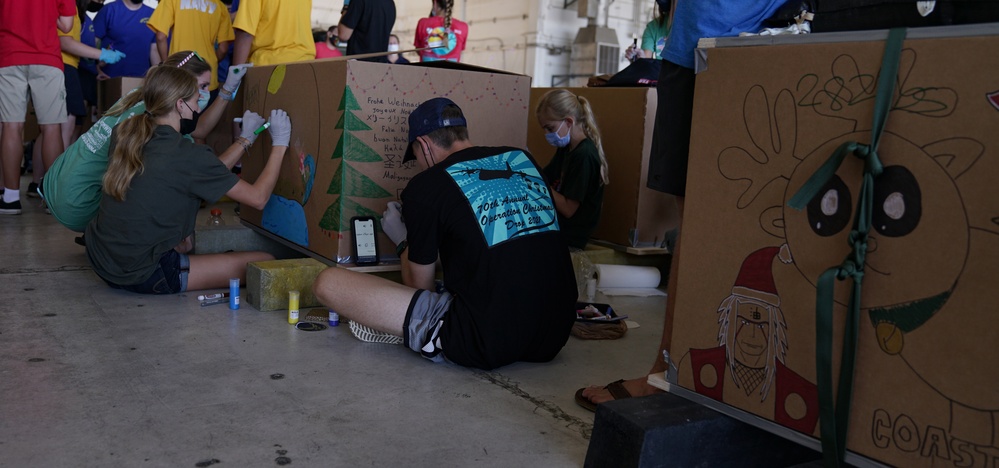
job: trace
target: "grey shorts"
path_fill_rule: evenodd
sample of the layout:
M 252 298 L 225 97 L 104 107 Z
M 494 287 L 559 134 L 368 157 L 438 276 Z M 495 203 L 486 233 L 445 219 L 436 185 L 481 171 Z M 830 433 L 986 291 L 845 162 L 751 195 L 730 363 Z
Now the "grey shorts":
M 44 65 L 19 65 L 0 68 L 0 93 L 5 99 L 0 100 L 0 122 L 25 122 L 29 92 L 39 125 L 66 123 L 67 117 L 65 76 L 60 68 Z
M 449 292 L 438 293 L 425 290 L 418 290 L 412 297 L 404 322 L 404 344 L 411 349 L 434 362 L 446 362 L 438 334 L 443 324 L 443 317 L 448 311 L 453 299 Z

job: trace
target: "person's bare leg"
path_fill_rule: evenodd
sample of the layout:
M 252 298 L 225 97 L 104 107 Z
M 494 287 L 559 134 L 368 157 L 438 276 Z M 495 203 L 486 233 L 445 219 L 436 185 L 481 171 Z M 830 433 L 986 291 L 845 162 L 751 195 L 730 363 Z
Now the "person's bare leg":
M 4 122 L 2 125 L 3 130 L 0 134 L 0 159 L 2 159 L 3 171 L 3 183 L 5 188 L 16 189 L 20 189 L 20 168 L 23 157 L 23 146 L 22 135 L 24 122 Z
M 342 268 L 334 267 L 325 270 L 318 276 L 313 285 L 313 292 L 322 304 L 336 311 L 342 316 L 379 331 L 399 336 L 403 334 L 405 316 L 416 289 L 376 276 L 350 271 Z
M 75 134 L 77 127 L 76 123 L 77 119 L 75 115 L 69 114 L 67 118 L 67 121 L 61 124 L 60 128 L 63 146 L 64 150 L 72 143 L 74 134 Z
M 44 173 L 45 168 L 43 168 L 42 153 L 43 138 L 40 133 L 36 138 L 32 147 L 32 160 L 33 164 L 32 177 L 32 182 L 39 183 Z
M 230 278 L 240 278 L 241 284 L 245 284 L 247 263 L 261 261 L 274 260 L 273 256 L 269 253 L 257 251 L 249 251 L 247 252 L 232 252 L 216 254 L 193 255 L 189 256 L 190 263 L 187 290 L 192 291 L 221 288 L 228 288 Z
M 53 164 L 56 159 L 64 150 L 62 137 L 61 124 L 47 124 L 45 125 L 40 125 L 41 133 L 41 137 L 43 142 L 42 149 L 42 161 L 34 161 L 33 167 L 36 174 L 41 170 L 40 178 L 44 176 L 44 172 Z
M 680 244 L 682 233 L 681 229 L 672 253 L 667 289 L 667 299 L 663 330 L 660 344 L 656 351 L 656 355 L 654 363 L 648 374 L 663 373 L 668 369 L 668 364 L 663 360 L 662 351 L 670 349 L 671 343 L 671 332 L 673 320 L 675 313 L 675 305 L 678 271 Z M 647 375 L 636 378 L 625 380 L 622 384 L 631 395 L 637 397 L 662 392 L 662 390 L 647 384 Z M 603 386 L 592 386 L 585 389 L 582 395 L 592 402 L 597 404 L 615 399 Z M 682 222 L 684 210 L 684 197 L 676 197 L 680 222 L 679 226 Z

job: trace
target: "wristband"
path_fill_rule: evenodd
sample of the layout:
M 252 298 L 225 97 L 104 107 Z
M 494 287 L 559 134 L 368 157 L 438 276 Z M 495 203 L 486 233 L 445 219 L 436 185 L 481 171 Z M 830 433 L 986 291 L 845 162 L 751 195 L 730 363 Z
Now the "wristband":
M 408 240 L 404 240 L 398 244 L 396 250 L 396 254 L 401 258 L 402 254 L 408 247 Z

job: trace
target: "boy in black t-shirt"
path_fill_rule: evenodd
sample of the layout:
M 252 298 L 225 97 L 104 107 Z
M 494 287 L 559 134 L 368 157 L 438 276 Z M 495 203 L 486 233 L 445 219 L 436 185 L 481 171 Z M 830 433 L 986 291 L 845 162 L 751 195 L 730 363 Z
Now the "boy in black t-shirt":
M 520 149 L 508 147 L 478 147 L 470 144 L 464 114 L 452 101 L 438 97 L 421 104 L 409 117 L 409 146 L 404 161 L 416 160 L 423 171 L 414 177 L 402 193 L 402 205 L 391 201 L 382 220 L 382 229 L 399 246 L 404 286 L 384 279 L 337 268 L 326 269 L 312 287 L 321 302 L 360 324 L 394 335 L 402 335 L 406 345 L 436 363 L 446 360 L 465 366 L 490 370 L 516 361 L 545 362 L 554 358 L 566 342 L 575 317 L 576 286 L 568 251 L 558 232 L 557 214 L 544 175 L 532 156 Z M 443 268 L 446 291 L 434 293 L 435 263 L 439 257 Z

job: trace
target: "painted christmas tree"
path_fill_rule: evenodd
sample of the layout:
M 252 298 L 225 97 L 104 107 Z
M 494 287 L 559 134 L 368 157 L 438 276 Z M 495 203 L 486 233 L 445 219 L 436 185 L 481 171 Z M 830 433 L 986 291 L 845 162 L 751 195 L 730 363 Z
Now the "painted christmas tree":
M 350 229 L 349 222 L 350 216 L 378 215 L 378 214 L 349 198 L 383 198 L 391 196 L 389 192 L 352 166 L 351 163 L 366 163 L 382 161 L 382 156 L 366 144 L 362 139 L 357 137 L 354 132 L 373 131 L 355 112 L 361 109 L 348 85 L 345 90 L 338 110 L 343 112 L 335 127 L 343 131 L 331 159 L 342 159 L 326 193 L 340 196 L 327 209 L 318 226 L 328 232 L 336 231 L 343 232 Z

